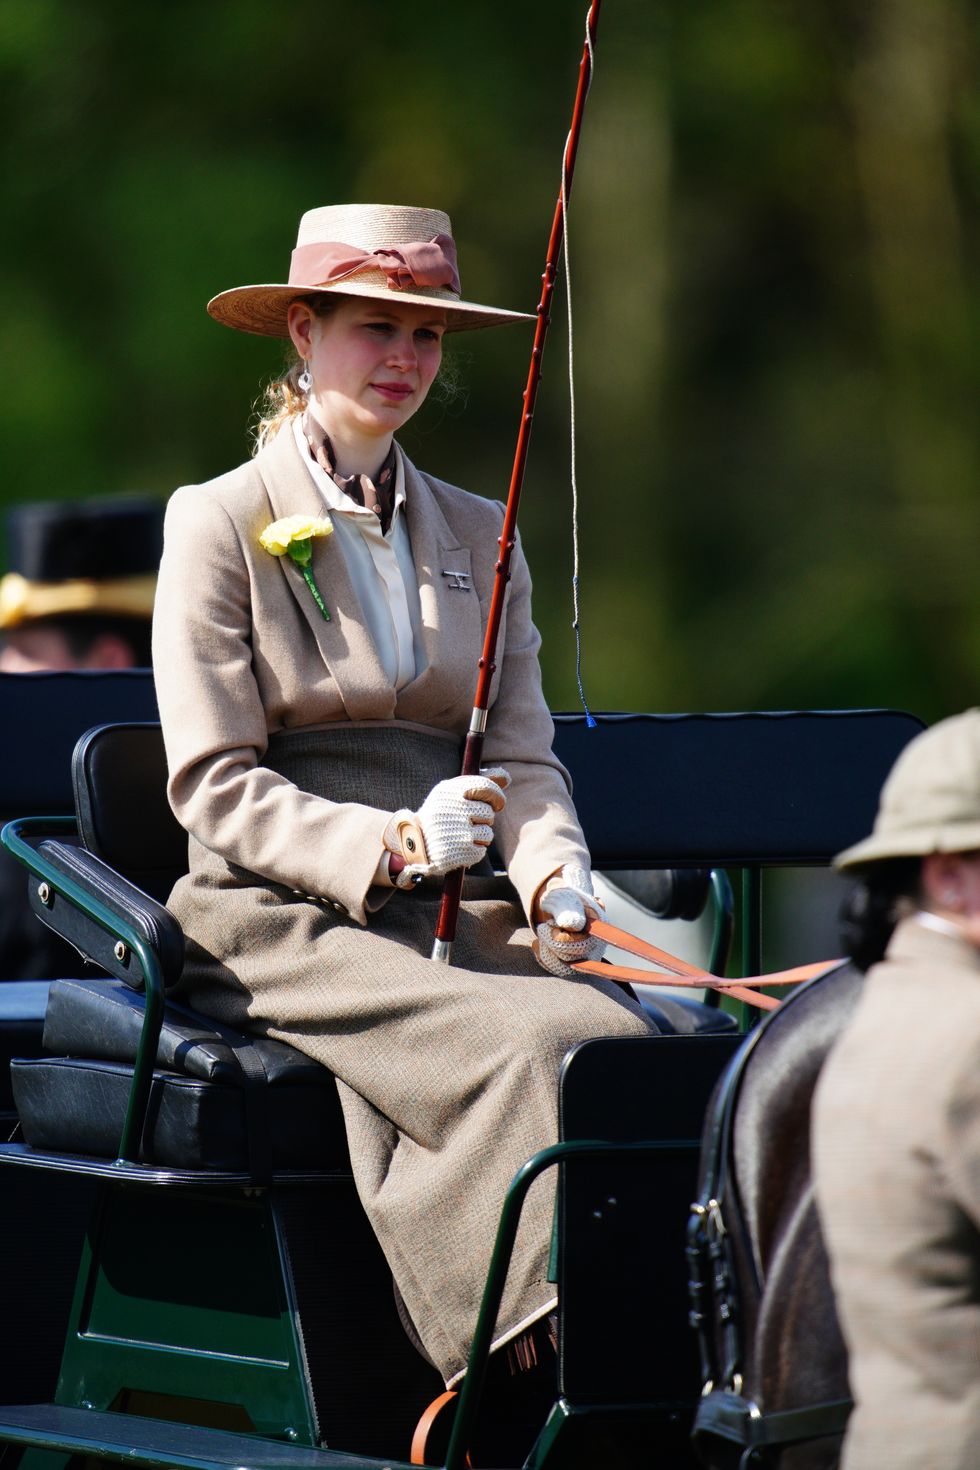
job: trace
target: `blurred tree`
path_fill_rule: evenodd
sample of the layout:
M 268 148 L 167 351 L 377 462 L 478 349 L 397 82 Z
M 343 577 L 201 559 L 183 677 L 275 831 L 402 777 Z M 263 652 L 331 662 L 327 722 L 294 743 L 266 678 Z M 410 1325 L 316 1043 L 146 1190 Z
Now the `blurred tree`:
M 980 94 L 976 0 L 716 0 L 711 6 L 607 0 L 571 216 L 586 682 L 595 707 L 704 708 L 894 703 L 933 719 L 973 701 L 980 654 L 980 593 L 971 566 L 977 539 Z M 537 0 L 514 17 L 477 0 L 422 28 L 415 11 L 374 0 L 284 9 L 255 0 L 177 0 L 141 7 L 108 0 L 0 0 L 0 136 L 9 225 L 0 242 L 0 412 L 6 501 L 137 488 L 159 493 L 218 472 L 245 456 L 251 405 L 280 358 L 277 344 L 221 330 L 202 311 L 207 297 L 229 285 L 282 278 L 302 209 L 347 198 L 442 204 L 455 218 L 465 291 L 476 299 L 534 308 L 582 40 L 585 0 Z M 552 704 L 569 708 L 576 700 L 570 616 L 569 439 L 562 299 L 551 331 L 522 511 Z M 455 401 L 429 404 L 405 445 L 431 471 L 499 497 L 507 484 L 530 340 L 519 330 L 462 337 L 453 352 L 465 387 Z

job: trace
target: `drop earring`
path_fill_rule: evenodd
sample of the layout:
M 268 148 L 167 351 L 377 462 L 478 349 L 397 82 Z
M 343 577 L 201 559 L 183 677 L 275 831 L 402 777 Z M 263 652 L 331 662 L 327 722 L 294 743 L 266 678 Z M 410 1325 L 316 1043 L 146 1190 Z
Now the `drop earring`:
M 297 386 L 304 395 L 309 395 L 313 385 L 313 381 L 309 366 L 309 359 L 304 359 L 303 368 L 297 379 Z

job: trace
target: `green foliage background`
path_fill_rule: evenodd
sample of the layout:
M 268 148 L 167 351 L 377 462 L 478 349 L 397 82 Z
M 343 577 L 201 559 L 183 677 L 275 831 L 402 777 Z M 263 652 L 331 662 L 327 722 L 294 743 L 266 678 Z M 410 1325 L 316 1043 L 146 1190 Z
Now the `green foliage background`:
M 976 701 L 980 621 L 978 174 L 980 170 L 980 16 L 969 0 L 605 0 L 571 220 L 586 683 L 593 707 L 672 710 L 885 704 L 935 718 Z M 353 199 L 439 204 L 453 215 L 467 296 L 517 308 L 534 309 L 583 37 L 584 2 L 542 0 L 511 8 L 480 1 L 421 10 L 380 0 L 275 7 L 264 0 L 0 0 L 0 133 L 7 226 L 0 241 L 2 502 L 140 489 L 162 495 L 243 459 L 252 403 L 279 359 L 276 344 L 222 330 L 203 313 L 207 297 L 230 285 L 283 279 L 299 213 L 316 204 Z M 550 336 L 520 523 L 534 574 L 548 697 L 556 708 L 575 706 L 566 353 L 563 297 Z M 404 442 L 426 469 L 491 496 L 505 495 L 530 340 L 521 328 L 457 338 L 463 391 L 452 404 L 429 403 Z

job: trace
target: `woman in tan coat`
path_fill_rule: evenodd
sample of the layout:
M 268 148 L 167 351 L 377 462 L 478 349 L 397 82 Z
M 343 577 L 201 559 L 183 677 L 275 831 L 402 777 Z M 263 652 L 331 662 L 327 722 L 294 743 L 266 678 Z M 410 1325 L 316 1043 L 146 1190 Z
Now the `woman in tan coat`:
M 443 333 L 522 318 L 462 300 L 449 218 L 438 211 L 389 206 L 335 206 L 304 215 L 287 284 L 226 290 L 208 305 L 212 317 L 240 330 L 290 338 L 298 353 L 251 462 L 207 484 L 179 489 L 169 504 L 154 626 L 155 663 L 174 811 L 190 834 L 190 871 L 170 900 L 189 940 L 184 996 L 206 1013 L 286 1041 L 320 1061 L 337 1075 L 358 1189 L 418 1334 L 449 1385 L 462 1376 L 504 1189 L 523 1160 L 556 1137 L 557 1072 L 566 1049 L 588 1035 L 647 1035 L 651 1026 L 614 985 L 576 975 L 569 966 L 597 948 L 583 931 L 592 904 L 589 860 L 563 769 L 551 752 L 553 728 L 542 694 L 526 561 L 517 547 L 501 633 L 482 777 L 459 777 L 503 508 L 417 471 L 393 437 L 423 401 L 439 367 Z M 542 1182 L 531 1192 L 498 1325 L 496 1347 L 521 1337 L 556 1306 L 546 1269 L 554 1187 Z M 429 960 L 442 875 L 456 867 L 470 868 L 451 966 Z M 510 883 L 502 884 L 485 861 L 491 837 Z
M 827 1244 L 855 1402 L 842 1454 L 844 1470 L 971 1470 L 980 1464 L 980 709 L 935 725 L 905 747 L 885 785 L 873 835 L 839 857 L 837 865 L 862 879 L 850 906 L 853 956 L 869 972 L 858 1008 L 823 1069 L 814 1104 L 813 1152 L 817 1201 Z

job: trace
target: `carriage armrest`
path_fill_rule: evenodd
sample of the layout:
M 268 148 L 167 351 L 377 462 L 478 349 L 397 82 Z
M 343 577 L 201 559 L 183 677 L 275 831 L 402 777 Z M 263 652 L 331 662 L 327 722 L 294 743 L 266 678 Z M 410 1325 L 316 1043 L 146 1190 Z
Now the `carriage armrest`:
M 184 957 L 184 939 L 180 926 L 168 910 L 87 850 L 50 838 L 39 843 L 36 854 L 43 859 L 48 871 L 42 882 L 30 882 L 30 904 L 36 915 L 90 960 L 137 991 L 144 989 L 146 980 L 140 958 L 127 941 L 125 926 L 131 927 L 155 955 L 164 987 L 170 988 L 180 976 Z M 88 900 L 88 904 L 77 902 L 74 894 L 65 891 L 64 878 Z
M 153 1068 L 163 1019 L 165 975 L 172 984 L 179 973 L 184 939 L 168 912 L 88 852 L 48 835 L 54 831 L 70 836 L 77 830 L 73 818 L 22 818 L 6 824 L 0 833 L 0 841 L 33 875 L 29 890 L 32 908 L 42 920 L 131 987 L 144 990 L 145 1011 L 117 1160 L 122 1163 L 137 1159 L 153 1078 Z M 171 936 L 179 935 L 179 955 Z M 63 918 L 72 928 L 60 926 Z M 78 917 L 66 919 L 71 910 Z M 160 954 L 153 941 L 163 946 Z

